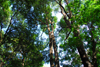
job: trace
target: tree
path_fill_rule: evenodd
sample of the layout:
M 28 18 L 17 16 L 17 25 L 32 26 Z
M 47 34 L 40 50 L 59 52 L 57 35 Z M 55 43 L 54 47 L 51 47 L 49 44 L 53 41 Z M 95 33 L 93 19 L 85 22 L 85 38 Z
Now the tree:
M 94 26 L 91 24 L 95 24 L 96 20 L 98 23 L 98 20 L 93 17 L 95 9 L 94 8 L 96 7 L 92 7 L 93 6 L 97 6 L 97 7 L 100 5 L 95 5 L 99 2 L 97 1 L 86 1 L 86 2 L 78 0 L 68 1 L 69 0 L 62 1 L 66 3 L 66 7 L 65 5 L 66 8 L 63 7 L 60 0 L 57 0 L 59 1 L 55 1 L 59 4 L 61 11 L 61 12 L 63 16 L 63 22 L 61 19 L 60 23 L 62 27 L 64 29 L 65 28 L 67 28 L 67 32 L 68 30 L 69 32 L 66 37 L 66 39 L 68 38 L 67 42 L 69 42 L 66 44 L 70 44 L 69 45 L 74 47 L 75 50 L 75 46 L 77 48 L 81 58 L 82 62 L 83 63 L 85 67 L 93 67 L 91 66 L 97 67 L 98 65 L 97 66 L 96 56 L 96 52 L 95 48 L 96 50 L 96 45 L 97 41 L 94 40 L 94 36 L 96 35 L 93 34 L 95 31 L 93 31 L 94 29 Z M 84 41 L 88 42 L 88 45 L 92 45 L 91 46 L 90 48 L 90 46 L 86 47 L 89 48 L 90 51 L 93 52 L 93 56 L 92 54 L 93 58 L 92 56 L 90 60 L 89 58 L 90 56 L 88 57 L 87 53 L 85 53 L 89 51 L 85 51 L 84 45 L 83 43 L 85 38 L 84 37 L 86 36 L 91 39 L 88 41 L 86 40 Z M 89 33 L 89 35 L 88 35 L 88 34 L 84 34 L 84 35 L 82 34 L 83 30 L 82 32 L 79 30 L 82 30 L 81 26 L 84 25 L 88 26 L 89 24 L 93 26 L 92 27 L 89 31 L 91 32 L 91 34 Z M 61 23 L 62 23 L 65 22 L 66 24 L 67 25 L 63 27 Z M 89 8 L 88 5 L 89 7 L 91 3 L 92 4 L 91 6 L 93 9 Z M 99 17 L 98 14 L 95 13 L 96 17 Z M 71 37 L 69 37 L 68 39 L 69 33 Z M 93 23 L 92 20 L 95 20 Z M 86 33 L 87 33 L 87 31 L 83 32 Z M 88 18 L 90 17 L 90 19 L 86 19 Z M 92 37 L 89 37 L 89 36 L 90 35 Z M 98 26 L 97 23 L 96 26 Z M 91 26 L 89 27 L 88 27 L 89 29 Z M 90 44 L 89 42 L 90 42 L 92 43 Z M 91 10 L 92 11 L 88 11 L 90 10 Z M 92 28 L 92 30 L 92 32 L 91 31 Z M 94 57 L 95 55 L 95 59 Z M 92 58 L 93 60 L 91 60 Z M 92 63 L 90 62 L 92 61 Z M 98 11 L 98 8 L 97 9 Z M 96 27 L 95 29 L 96 30 Z M 95 38 L 96 40 L 96 37 Z M 92 48 L 92 51 L 91 49 Z
M 7 42 L 11 44 L 10 47 L 14 46 L 13 47 L 13 49 L 15 49 L 13 53 L 16 52 L 17 55 L 18 53 L 22 55 L 24 57 L 22 57 L 23 59 L 18 60 L 18 58 L 14 59 L 11 60 L 11 62 L 6 59 L 7 60 L 4 60 L 9 62 L 8 67 L 10 63 L 10 67 L 11 66 L 16 63 L 16 61 L 21 61 L 18 63 L 22 66 L 26 65 L 25 64 L 25 59 L 26 61 L 25 57 L 28 55 L 25 55 L 29 53 L 33 51 L 30 49 L 30 50 L 28 49 L 33 47 L 34 49 L 35 47 L 34 45 L 30 47 L 26 45 L 28 44 L 32 45 L 30 41 L 26 41 L 27 39 L 27 37 L 30 39 L 27 35 L 31 35 L 30 34 L 26 34 L 29 33 L 28 30 L 30 31 L 34 31 L 34 28 L 36 31 L 37 25 L 35 24 L 38 24 L 38 21 L 41 23 L 39 20 L 42 19 L 43 22 L 46 17 L 42 18 L 40 17 L 42 17 L 43 13 L 45 13 L 46 10 L 45 9 L 47 4 L 48 4 L 50 3 L 46 0 L 44 1 L 45 3 L 46 4 L 40 7 L 39 5 L 42 4 L 40 5 L 44 4 L 40 2 L 42 1 L 37 0 L 39 1 L 33 1 L 31 2 L 26 0 L 24 1 L 20 0 L 20 1 L 15 0 L 15 1 L 10 0 L 12 1 L 10 1 L 12 5 L 13 5 L 12 10 L 14 13 L 14 14 L 11 18 L 10 24 L 9 25 L 6 31 L 6 37 L 4 37 L 3 42 L 1 44 L 7 43 L 5 42 L 7 37 L 7 40 L 9 37 L 9 40 Z M 56 55 L 57 53 L 56 43 L 54 48 L 56 49 L 55 53 L 56 52 L 55 56 L 57 57 L 57 60 L 55 61 L 57 66 L 58 65 L 59 65 L 58 55 Z M 55 41 L 54 37 L 53 40 L 52 38 L 53 42 Z M 33 44 L 34 42 L 34 38 L 32 42 Z M 36 33 L 32 34 L 32 35 L 36 36 L 37 35 L 33 35 Z M 33 7 L 35 9 L 30 9 Z M 25 20 L 25 19 L 27 19 L 26 23 Z M 27 50 L 26 47 L 29 47 Z M 25 12 L 22 11 L 25 10 Z M 25 26 L 25 27 L 23 26 L 24 24 Z M 33 28 L 33 29 L 30 28 L 34 27 Z M 13 36 L 11 34 L 12 32 Z M 11 21 L 13 20 L 14 22 Z M 23 31 L 26 31 L 26 33 L 25 32 Z M 22 37 L 24 36 L 25 38 Z M 13 63 L 14 61 L 15 63 Z M 6 62 L 5 64 L 7 64 Z M 33 66 L 35 66 L 34 64 Z M 38 8 L 40 9 L 37 9 Z M 47 9 L 48 11 L 48 8 Z M 19 23 L 20 22 L 22 23 Z
M 1 55 L 0 60 L 1 66 L 5 66 L 12 67 L 16 65 L 17 66 L 23 67 L 26 66 L 26 67 L 28 66 L 41 67 L 43 64 L 43 60 L 42 62 L 43 57 L 41 53 L 40 54 L 40 50 L 42 50 L 43 46 L 41 41 L 38 41 L 36 37 L 37 37 L 39 33 L 35 32 L 37 30 L 37 26 L 36 28 L 35 24 L 32 25 L 33 29 L 31 29 L 30 25 L 27 21 L 26 23 L 24 16 L 25 17 L 23 12 L 23 14 L 19 11 L 21 11 L 19 7 L 20 7 L 20 3 L 21 2 L 15 2 L 17 1 L 13 2 L 15 3 L 11 2 L 13 6 L 12 8 L 13 14 L 13 16 L 12 16 L 9 24 L 4 34 L 3 33 L 3 37 L 2 39 L 0 51 L 1 51 Z M 30 18 L 25 18 L 29 21 Z M 18 7 L 14 7 L 16 6 L 19 5 Z M 27 15 L 28 10 L 26 13 Z M 39 60 L 36 62 L 34 61 Z M 33 22 L 32 19 L 31 22 Z M 15 4 L 17 3 L 17 5 Z M 29 17 L 28 15 L 27 17 Z M 38 50 L 37 48 L 38 46 Z
M 34 0 L 33 1 L 29 0 L 6 0 L 4 1 L 0 1 L 0 47 L 0 67 L 4 66 L 11 67 L 15 67 L 13 66 L 19 67 L 17 66 L 24 67 L 42 67 L 45 60 L 46 61 L 50 61 L 50 66 L 53 67 L 60 67 L 60 65 L 63 65 L 63 67 L 71 67 L 69 66 L 75 67 L 82 66 L 82 64 L 86 67 L 96 67 L 100 66 L 100 47 L 99 49 L 100 41 L 100 31 L 99 33 L 100 27 L 99 29 L 100 26 L 99 21 L 100 23 L 99 17 L 100 11 L 99 6 L 100 8 L 100 2 L 97 0 L 93 0 L 87 1 L 89 0 L 84 1 L 80 0 Z M 58 23 L 59 28 L 57 29 L 55 29 L 57 25 L 57 18 L 56 16 L 52 16 L 52 11 L 59 12 L 59 8 L 63 16 Z M 59 37 L 61 37 L 61 41 L 60 39 L 58 43 L 61 43 L 60 47 L 65 51 L 63 51 L 57 52 L 57 40 L 55 33 L 56 31 L 59 32 Z M 40 37 L 42 36 L 41 32 L 46 35 L 47 35 L 48 38 L 45 43 L 44 40 Z M 63 64 L 62 61 L 69 61 L 70 64 L 71 62 L 71 65 L 68 64 L 66 65 Z M 46 48 L 49 47 L 48 51 L 46 54 L 45 48 Z M 61 53 L 61 52 L 64 52 L 63 57 Z M 53 55 L 53 51 L 54 49 L 54 53 Z M 47 58 L 47 59 L 44 58 L 48 57 Z M 60 57 L 61 59 L 58 58 Z M 58 62 L 60 62 L 61 60 L 61 63 Z M 48 56 L 49 54 L 49 58 Z

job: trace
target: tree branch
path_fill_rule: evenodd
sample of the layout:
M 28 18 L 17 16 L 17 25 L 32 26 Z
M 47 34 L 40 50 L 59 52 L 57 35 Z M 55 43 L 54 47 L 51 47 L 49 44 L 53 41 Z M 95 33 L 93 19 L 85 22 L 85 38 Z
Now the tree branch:
M 68 14 L 68 13 L 61 4 L 61 0 L 59 3 L 57 1 L 55 2 L 59 4 L 60 8 L 62 8 L 65 13 L 69 18 L 70 16 Z M 61 11 L 61 13 L 62 13 L 62 12 Z
M 70 31 L 66 36 L 65 40 L 68 38 L 71 32 L 71 29 Z
M 1 42 L 1 46 L 4 42 L 5 44 L 5 38 L 7 37 L 7 33 L 12 23 L 12 20 L 14 16 L 18 13 L 18 12 L 19 11 L 15 12 L 13 16 L 11 18 L 10 22 L 6 31 L 2 40 L 4 41 Z
M 68 1 L 69 0 L 65 0 L 66 3 L 68 7 L 69 13 L 69 19 L 71 19 L 71 16 L 72 14 L 68 5 L 69 4 Z

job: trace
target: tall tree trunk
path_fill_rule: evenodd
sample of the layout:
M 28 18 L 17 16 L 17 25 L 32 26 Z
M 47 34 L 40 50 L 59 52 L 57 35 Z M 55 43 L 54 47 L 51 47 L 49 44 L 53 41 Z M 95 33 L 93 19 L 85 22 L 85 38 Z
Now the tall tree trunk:
M 54 31 L 53 22 L 52 23 L 50 19 L 49 22 L 47 26 L 48 28 L 49 34 L 50 46 L 50 56 L 51 54 L 50 59 L 51 60 L 50 63 L 52 67 L 53 65 L 52 60 L 53 62 L 53 56 L 52 58 L 53 54 L 53 47 L 54 49 L 55 61 L 55 67 L 60 67 L 59 64 L 59 60 L 58 56 L 57 47 L 54 35 Z M 51 23 L 51 30 L 53 31 L 50 31 L 49 23 L 50 25 Z
M 79 37 L 78 38 L 77 48 L 81 58 L 82 62 L 84 65 L 84 67 L 92 67 L 92 65 L 89 60 L 84 48 L 83 43 L 79 35 L 80 34 L 79 30 L 77 30 L 73 32 L 75 37 Z
M 82 62 L 84 65 L 84 67 L 93 67 L 93 66 L 90 62 L 84 48 L 83 43 L 79 35 L 80 33 L 78 28 L 76 28 L 76 30 L 72 33 L 74 33 L 74 37 L 78 37 L 79 39 L 78 43 L 77 46 L 78 44 L 77 48 L 81 58 Z M 61 11 L 61 12 L 64 18 L 65 23 L 67 24 L 67 28 L 71 29 L 71 24 L 73 24 L 73 21 L 70 22 L 69 20 L 72 16 L 72 14 L 68 5 L 68 3 L 69 5 L 68 0 L 65 0 L 66 4 L 68 8 L 68 12 L 66 12 L 66 11 L 63 6 L 62 7 L 61 1 L 57 0 L 60 2 L 55 1 L 59 4 Z M 73 28 L 75 29 L 74 25 Z M 68 13 L 69 13 L 69 14 L 68 15 Z M 68 19 L 67 20 L 67 18 L 68 18 Z
M 57 49 L 56 41 L 54 35 L 54 31 L 53 22 L 51 22 L 52 34 L 53 45 L 54 49 L 55 59 L 55 65 L 56 67 L 60 67 L 59 62 L 58 54 Z
M 55 57 L 55 65 L 56 67 L 60 67 L 59 64 L 59 60 L 58 56 L 57 47 L 54 35 L 53 36 L 53 44 Z
M 49 48 L 50 52 L 49 50 L 50 54 L 50 67 L 54 67 L 53 58 L 53 43 L 50 30 L 49 24 L 48 22 L 47 26 L 49 34 Z

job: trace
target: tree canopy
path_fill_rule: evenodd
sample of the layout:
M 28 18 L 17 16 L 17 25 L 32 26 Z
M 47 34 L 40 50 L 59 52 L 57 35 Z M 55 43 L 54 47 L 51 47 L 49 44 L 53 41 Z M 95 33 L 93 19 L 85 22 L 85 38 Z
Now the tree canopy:
M 100 67 L 100 19 L 99 20 L 100 16 L 100 1 L 98 0 L 1 0 L 0 3 L 0 67 L 44 67 L 42 66 L 46 63 L 50 63 L 50 67 L 80 67 L 82 66 L 87 67 Z M 53 14 L 51 13 L 58 14 L 58 13 L 62 14 L 62 17 L 59 22 L 58 20 L 59 16 L 53 16 Z

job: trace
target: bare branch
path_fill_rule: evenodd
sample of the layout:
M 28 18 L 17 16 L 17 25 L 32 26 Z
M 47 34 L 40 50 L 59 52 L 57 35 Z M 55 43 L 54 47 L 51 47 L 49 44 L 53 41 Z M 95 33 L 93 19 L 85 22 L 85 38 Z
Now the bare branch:
M 64 19 L 69 28 L 71 27 L 71 25 L 68 19 L 67 20 L 67 16 L 69 19 L 69 15 L 68 14 L 62 5 L 60 1 L 59 3 L 56 1 L 59 5 L 61 10 L 62 15 L 63 13 Z
M 16 12 L 11 18 L 10 23 L 5 33 L 6 35 L 7 33 L 7 32 L 9 29 L 11 25 L 13 17 L 18 13 Z
M 60 8 L 62 8 L 66 15 L 69 17 L 68 13 L 61 4 L 61 2 L 58 3 L 57 1 L 55 2 L 59 4 Z

